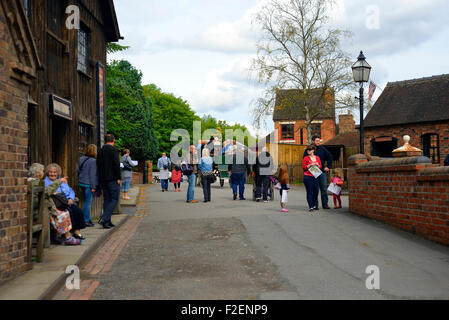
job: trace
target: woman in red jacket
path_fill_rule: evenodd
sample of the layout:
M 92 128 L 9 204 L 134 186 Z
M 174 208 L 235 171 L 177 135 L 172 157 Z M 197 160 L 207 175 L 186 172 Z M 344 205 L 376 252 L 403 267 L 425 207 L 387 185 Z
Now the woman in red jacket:
M 306 148 L 308 156 L 304 157 L 302 166 L 304 171 L 304 184 L 306 188 L 308 205 L 309 205 L 309 211 L 311 212 L 315 210 L 319 210 L 318 205 L 317 207 L 318 202 L 319 188 L 319 183 L 318 179 L 314 177 L 310 170 L 314 167 L 318 167 L 321 171 L 322 165 L 320 158 L 314 154 L 316 147 L 311 145 Z

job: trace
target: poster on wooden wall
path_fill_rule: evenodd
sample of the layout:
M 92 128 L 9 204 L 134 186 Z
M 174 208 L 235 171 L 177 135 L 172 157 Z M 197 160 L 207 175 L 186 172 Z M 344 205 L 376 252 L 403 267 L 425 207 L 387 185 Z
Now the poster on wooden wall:
M 101 63 L 97 62 L 97 68 L 96 66 L 97 74 L 97 106 L 98 110 L 97 114 L 98 124 L 98 147 L 101 148 L 104 144 L 104 137 L 106 133 L 106 95 L 105 97 L 106 91 L 106 81 L 105 76 L 106 78 L 105 67 Z

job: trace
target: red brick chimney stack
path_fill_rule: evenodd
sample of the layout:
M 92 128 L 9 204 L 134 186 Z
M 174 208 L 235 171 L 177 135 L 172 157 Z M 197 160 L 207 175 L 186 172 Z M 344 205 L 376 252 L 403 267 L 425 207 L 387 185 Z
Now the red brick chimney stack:
M 340 115 L 339 118 L 339 134 L 348 133 L 346 132 L 351 132 L 355 131 L 355 122 L 354 118 L 352 114 L 348 112 L 348 114 Z

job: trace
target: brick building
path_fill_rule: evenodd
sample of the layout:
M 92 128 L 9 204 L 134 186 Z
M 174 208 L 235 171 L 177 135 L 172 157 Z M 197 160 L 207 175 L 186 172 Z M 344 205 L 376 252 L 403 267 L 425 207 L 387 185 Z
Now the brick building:
M 35 162 L 47 165 L 53 162 L 58 163 L 69 178 L 69 183 L 76 191 L 77 183 L 76 169 L 80 155 L 88 144 L 101 145 L 106 129 L 105 79 L 106 75 L 106 47 L 108 42 L 116 42 L 121 39 L 113 0 L 85 1 L 81 0 L 0 0 L 0 205 L 0 283 L 12 278 L 30 267 L 26 261 L 27 219 L 26 199 L 27 195 L 26 180 L 28 166 Z M 79 26 L 68 28 L 66 22 L 71 16 L 65 12 L 70 4 L 79 10 Z M 96 217 L 101 211 L 101 200 L 95 199 L 91 216 Z
M 347 168 L 347 162 L 349 157 L 360 152 L 360 131 L 356 127 L 354 117 L 351 113 L 339 115 L 339 123 L 337 127 L 338 131 L 337 135 L 331 139 L 325 142 L 324 145 L 331 153 L 333 157 L 334 161 L 333 168 L 339 168 L 337 167 Z
M 372 156 L 392 157 L 392 151 L 402 144 L 401 140 L 404 135 L 409 135 L 411 139 L 410 144 L 423 150 L 423 154 L 431 159 L 432 163 L 443 165 L 444 160 L 449 151 L 449 73 L 439 76 L 389 83 L 365 119 L 365 151 Z
M 28 269 L 29 267 L 26 262 L 27 250 L 27 189 L 26 184 L 28 157 L 28 134 L 27 115 L 28 105 L 33 102 L 30 97 L 31 86 L 36 77 L 40 64 L 35 44 L 24 14 L 20 9 L 20 0 L 2 0 L 0 6 L 0 282 Z
M 306 124 L 306 114 L 304 106 L 304 94 L 299 90 L 292 89 L 290 90 L 278 90 L 273 115 L 274 127 L 278 134 L 278 139 L 277 143 L 286 143 L 304 145 L 308 143 L 308 136 Z M 333 90 L 315 89 L 310 91 L 311 99 L 310 115 L 311 123 L 311 136 L 319 135 L 325 142 L 333 138 L 336 134 L 335 107 L 335 99 Z

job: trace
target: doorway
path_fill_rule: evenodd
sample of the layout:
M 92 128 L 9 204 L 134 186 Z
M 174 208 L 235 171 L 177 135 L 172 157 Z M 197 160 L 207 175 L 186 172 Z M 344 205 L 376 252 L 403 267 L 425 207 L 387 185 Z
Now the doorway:
M 62 167 L 62 172 L 65 173 L 67 172 L 68 165 L 67 145 L 66 141 L 67 133 L 69 122 L 65 119 L 54 117 L 52 120 L 52 162 L 57 164 Z
M 398 147 L 398 139 L 397 139 L 393 137 L 380 137 L 371 140 L 371 148 L 370 152 L 372 156 L 375 156 L 383 158 L 392 158 L 393 156 L 392 152 Z

